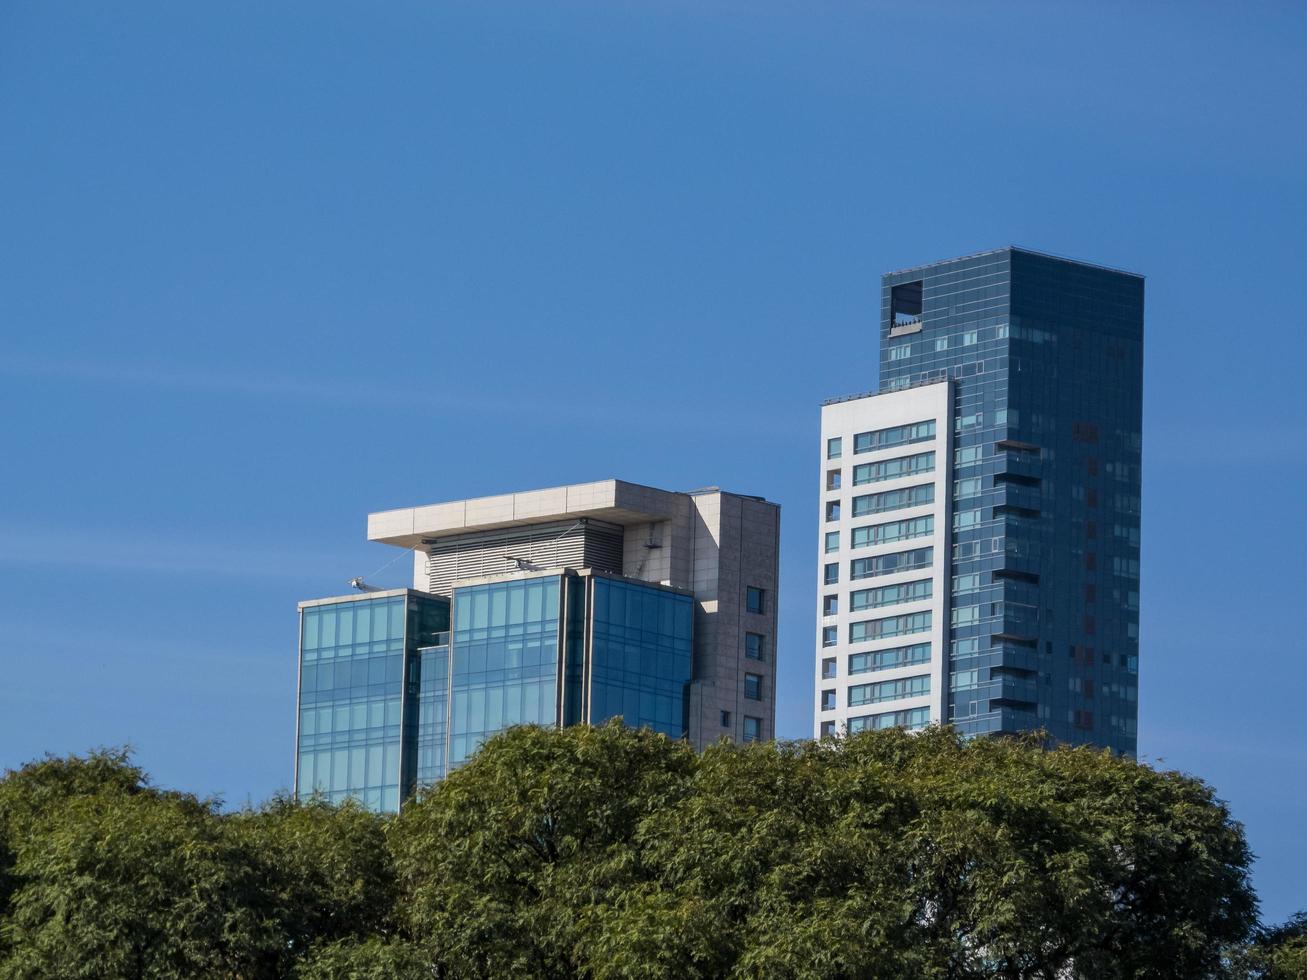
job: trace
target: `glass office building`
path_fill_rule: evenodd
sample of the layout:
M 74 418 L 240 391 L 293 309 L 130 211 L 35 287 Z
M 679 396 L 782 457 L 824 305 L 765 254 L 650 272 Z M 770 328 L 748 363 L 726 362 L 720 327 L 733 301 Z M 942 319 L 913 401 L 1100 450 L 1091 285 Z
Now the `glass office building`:
M 373 810 L 396 811 L 400 800 L 413 790 L 415 757 L 405 748 L 412 743 L 418 720 L 416 690 L 407 679 L 417 663 L 419 649 L 434 642 L 449 629 L 449 604 L 447 599 L 401 590 L 300 603 L 300 664 L 295 788 L 302 799 L 319 793 L 336 803 L 351 795 Z
M 457 584 L 449 598 L 408 590 L 301 603 L 300 717 L 296 785 L 301 798 L 320 793 L 335 801 L 354 796 L 373 809 L 391 812 L 418 786 L 433 783 L 467 760 L 486 738 L 513 725 L 599 723 L 614 717 L 682 739 L 687 733 L 687 689 L 691 679 L 693 599 L 671 587 L 608 575 L 564 569 L 519 574 Z
M 1044 729 L 1061 742 L 1100 744 L 1130 754 L 1136 747 L 1139 598 L 1143 281 L 1140 276 L 1013 247 L 887 274 L 882 283 L 879 393 L 831 402 L 823 410 L 821 576 L 819 580 L 818 734 L 852 727 L 949 722 L 968 734 Z M 870 712 L 856 702 L 869 682 L 912 681 L 882 690 L 905 693 Z M 849 607 L 876 603 L 875 616 Z

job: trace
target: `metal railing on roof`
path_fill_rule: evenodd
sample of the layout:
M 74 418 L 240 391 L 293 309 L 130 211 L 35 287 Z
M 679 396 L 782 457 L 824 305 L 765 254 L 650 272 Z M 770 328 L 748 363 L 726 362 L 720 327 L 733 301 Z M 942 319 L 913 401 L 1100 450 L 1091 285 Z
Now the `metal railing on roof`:
M 939 369 L 908 383 L 898 379 L 882 382 L 879 390 L 862 392 L 833 397 L 825 400 L 821 403 L 822 407 L 874 396 L 895 391 L 937 384 L 948 379 L 947 369 Z

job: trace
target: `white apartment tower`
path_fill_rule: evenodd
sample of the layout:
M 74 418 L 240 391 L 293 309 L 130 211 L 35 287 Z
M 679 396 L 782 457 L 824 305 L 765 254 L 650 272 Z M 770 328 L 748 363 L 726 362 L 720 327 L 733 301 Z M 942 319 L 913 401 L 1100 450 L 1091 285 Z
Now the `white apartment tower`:
M 819 586 L 816 728 L 818 736 L 896 726 L 914 728 L 944 721 L 947 667 L 949 517 L 950 383 L 943 381 L 890 393 L 849 398 L 822 407 L 821 497 L 823 504 L 818 562 Z

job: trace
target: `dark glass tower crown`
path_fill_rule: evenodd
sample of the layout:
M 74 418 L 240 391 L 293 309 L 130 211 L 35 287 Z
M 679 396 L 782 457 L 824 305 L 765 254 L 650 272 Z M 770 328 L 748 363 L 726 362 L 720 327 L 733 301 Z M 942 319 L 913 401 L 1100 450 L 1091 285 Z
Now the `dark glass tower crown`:
M 880 391 L 946 378 L 953 380 L 954 420 L 952 575 L 948 716 L 966 734 L 1044 729 L 1062 742 L 1099 744 L 1130 754 L 1136 747 L 1139 596 L 1142 361 L 1144 280 L 1141 276 L 1010 247 L 888 274 L 882 280 Z

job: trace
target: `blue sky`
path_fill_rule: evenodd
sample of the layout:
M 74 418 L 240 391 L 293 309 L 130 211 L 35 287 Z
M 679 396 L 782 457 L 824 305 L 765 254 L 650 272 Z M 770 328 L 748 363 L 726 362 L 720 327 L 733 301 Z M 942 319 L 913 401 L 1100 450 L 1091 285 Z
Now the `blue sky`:
M 244 803 L 287 785 L 292 765 L 296 600 L 336 593 L 393 555 L 363 540 L 367 511 L 613 476 L 674 489 L 716 484 L 783 504 L 780 734 L 810 734 L 818 407 L 824 397 L 875 388 L 879 273 L 1013 242 L 1147 274 L 1140 754 L 1209 779 L 1248 827 L 1268 919 L 1307 907 L 1307 734 L 1302 610 L 1305 494 L 1303 230 L 1307 225 L 1307 7 L 1286 3 L 459 3 L 19 3 L 0 4 L 0 767 L 100 744 L 131 743 L 159 782 Z M 404 561 L 378 579 L 404 584 Z

